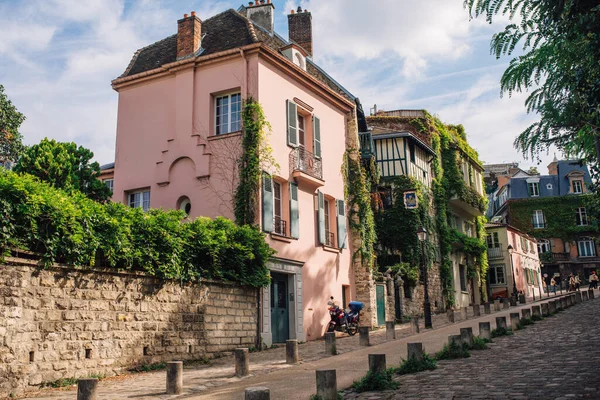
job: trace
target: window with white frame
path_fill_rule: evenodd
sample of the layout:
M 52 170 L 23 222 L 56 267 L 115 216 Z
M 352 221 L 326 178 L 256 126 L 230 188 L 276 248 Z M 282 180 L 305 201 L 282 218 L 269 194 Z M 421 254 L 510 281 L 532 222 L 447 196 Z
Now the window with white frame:
M 585 226 L 589 224 L 586 209 L 585 207 L 580 207 L 576 209 L 576 222 L 578 226 Z
M 579 256 L 582 257 L 594 257 L 596 254 L 595 247 L 595 243 L 593 239 L 594 238 L 585 237 L 578 240 L 578 248 Z
M 504 270 L 505 266 L 504 264 L 501 264 L 497 265 L 490 265 L 488 270 L 489 272 L 489 283 L 492 285 L 496 285 L 505 284 L 505 274 Z
M 215 134 L 218 135 L 239 131 L 241 130 L 241 93 L 234 93 L 221 96 L 215 98 Z
M 102 182 L 107 186 L 111 193 L 113 193 L 114 179 L 106 179 Z
M 487 235 L 487 242 L 488 248 L 496 248 L 500 247 L 499 237 L 498 236 L 498 232 L 493 232 Z
M 544 228 L 545 228 L 545 222 L 544 215 L 542 210 L 535 210 L 532 215 L 533 223 L 533 227 L 537 229 Z
M 542 239 L 538 241 L 537 245 L 539 254 L 546 253 L 550 252 L 551 250 L 550 241 L 546 239 Z
M 464 221 L 464 232 L 467 236 L 471 237 L 475 236 L 473 235 L 474 229 L 473 224 L 469 223 L 471 222 Z
M 582 180 L 574 180 L 573 179 L 572 184 L 573 193 L 579 194 L 583 193 L 583 184 Z
M 535 197 L 539 196 L 539 183 L 537 182 L 531 182 L 529 183 L 528 184 L 528 188 L 529 194 L 531 197 Z
M 143 191 L 130 192 L 128 196 L 129 206 L 133 208 L 138 207 L 142 208 L 144 211 L 148 211 L 150 207 L 150 190 L 145 190 Z

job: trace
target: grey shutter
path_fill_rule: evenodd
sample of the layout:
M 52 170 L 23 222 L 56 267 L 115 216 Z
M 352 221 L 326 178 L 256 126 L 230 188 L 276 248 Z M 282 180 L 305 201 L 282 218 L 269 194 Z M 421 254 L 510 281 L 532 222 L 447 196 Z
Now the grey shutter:
M 263 173 L 262 192 L 262 220 L 263 230 L 266 232 L 272 232 L 274 227 L 274 209 L 273 186 L 271 176 Z
M 313 148 L 315 157 L 320 158 L 321 158 L 321 145 L 320 124 L 320 119 L 314 115 L 313 120 Z
M 288 145 L 295 147 L 298 146 L 298 139 L 297 116 L 297 108 L 296 104 L 289 100 L 286 100 L 287 120 L 287 139 Z
M 325 236 L 325 224 L 324 201 L 324 196 L 322 192 L 318 191 L 318 233 L 319 243 L 323 245 L 326 243 Z
M 289 183 L 290 197 L 290 235 L 292 238 L 299 239 L 299 212 L 298 189 L 298 184 L 291 182 Z
M 338 243 L 338 247 L 341 249 L 346 248 L 346 238 L 347 232 L 346 227 L 345 204 L 344 200 L 336 200 L 337 210 L 337 223 Z

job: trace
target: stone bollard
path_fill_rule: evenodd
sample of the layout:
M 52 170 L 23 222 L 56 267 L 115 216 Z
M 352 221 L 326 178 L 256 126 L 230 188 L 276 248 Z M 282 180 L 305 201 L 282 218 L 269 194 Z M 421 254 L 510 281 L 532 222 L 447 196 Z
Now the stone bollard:
M 582 301 L 582 293 L 578 291 L 578 292 L 575 293 L 575 303 L 581 303 Z
M 385 371 L 386 369 L 386 355 L 384 354 L 369 354 L 368 357 L 369 366 L 369 370 L 374 373 L 380 373 Z
M 461 345 L 462 343 L 462 339 L 460 335 L 449 335 L 448 338 L 448 344 L 457 343 L 455 344 Z
M 295 364 L 299 362 L 298 345 L 298 341 L 294 339 L 290 340 L 286 340 L 286 363 L 289 364 Z
M 513 296 L 512 295 L 509 299 L 509 302 L 511 307 L 515 307 L 517 304 L 517 298 Z
M 336 345 L 336 339 L 335 332 L 327 332 L 329 333 L 325 333 L 325 353 L 328 355 L 335 355 L 337 354 Z
M 541 312 L 543 317 L 548 317 L 550 314 L 549 308 L 550 304 L 551 303 L 542 303 L 541 306 Z
M 452 309 L 448 309 L 447 312 L 447 316 L 448 320 L 450 323 L 454 323 L 455 321 L 454 311 Z
M 389 340 L 395 340 L 396 338 L 395 325 L 395 321 L 386 321 L 386 339 Z
M 264 387 L 250 387 L 245 389 L 245 395 L 244 399 L 247 400 L 270 400 L 270 391 L 268 388 Z
M 530 318 L 531 316 L 531 310 L 529 309 L 522 309 L 521 311 L 522 317 L 523 319 Z
M 467 307 L 463 307 L 460 309 L 461 321 L 466 321 L 468 318 L 468 312 Z
M 494 300 L 494 311 L 497 312 L 501 310 L 500 301 L 501 300 Z
M 484 305 L 484 313 L 487 314 L 491 314 L 491 304 L 488 302 L 487 301 Z
M 249 356 L 248 358 L 249 353 L 247 348 L 237 348 L 234 350 L 235 360 L 235 375 L 238 377 L 244 377 L 249 375 Z
M 531 307 L 532 316 L 542 317 L 541 316 L 541 309 L 540 305 L 535 305 Z
M 548 312 L 549 314 L 553 314 L 556 313 L 557 307 L 557 301 L 553 300 L 553 301 L 548 302 L 547 307 L 548 305 Z
M 316 383 L 317 395 L 324 400 L 337 400 L 338 396 L 337 391 L 337 385 L 336 370 L 316 370 Z
M 480 305 L 478 304 L 474 304 L 473 306 L 472 304 L 473 313 L 474 317 L 479 317 L 481 314 Z
M 510 313 L 510 315 L 511 329 L 514 331 L 518 329 L 518 325 L 520 321 L 520 315 L 517 311 L 516 313 Z
M 504 298 L 502 301 L 503 309 L 509 309 L 510 307 L 510 302 L 508 298 Z
M 479 336 L 484 339 L 491 340 L 491 326 L 490 322 L 480 322 L 479 325 Z
M 593 289 L 589 289 L 588 291 L 589 297 L 590 300 L 595 298 L 595 293 Z
M 407 349 L 408 359 L 414 357 L 418 360 L 422 360 L 423 358 L 423 353 L 424 355 L 422 343 L 408 343 L 407 345 Z
M 420 332 L 419 323 L 419 317 L 413 317 L 411 320 L 411 329 L 413 333 L 418 333 Z
M 359 345 L 362 346 L 370 346 L 369 333 L 369 327 L 359 327 Z
M 581 292 L 582 297 L 582 301 L 587 301 L 589 299 L 588 294 L 588 292 L 586 291 L 582 291 L 584 292 Z
M 567 301 L 565 297 L 563 297 L 559 299 L 560 309 L 564 310 L 565 309 L 567 308 Z M 557 303 L 557 308 L 559 308 L 558 304 Z
M 497 329 L 502 328 L 506 329 L 507 327 L 506 317 L 496 317 L 496 327 Z
M 567 298 L 565 300 L 566 304 L 566 307 L 570 307 L 572 304 L 572 299 L 570 295 L 569 295 L 565 297 Z
M 77 387 L 77 400 L 97 400 L 96 393 L 98 379 L 94 378 L 90 378 L 88 379 L 79 379 Z
M 183 361 L 173 361 L 171 362 L 167 362 L 166 375 L 166 394 L 181 394 L 183 391 Z
M 526 304 L 526 299 L 524 294 L 519 294 L 519 303 L 522 304 Z
M 463 344 L 468 344 L 469 348 L 473 346 L 473 331 L 471 327 L 467 327 L 469 328 L 461 328 L 460 331 L 461 340 Z

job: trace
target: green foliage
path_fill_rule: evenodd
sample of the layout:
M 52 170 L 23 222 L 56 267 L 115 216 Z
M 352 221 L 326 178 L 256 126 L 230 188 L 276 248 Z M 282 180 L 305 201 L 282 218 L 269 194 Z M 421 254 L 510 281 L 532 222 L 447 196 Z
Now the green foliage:
M 45 387 L 55 388 L 59 388 L 78 385 L 77 384 L 78 380 L 77 378 L 61 378 L 57 380 L 52 382 L 46 382 L 41 384 L 40 387 L 44 388 Z
M 160 362 L 162 363 L 143 364 L 140 366 L 130 369 L 131 372 L 149 372 L 166 369 L 166 363 L 164 362 Z
M 111 194 L 107 186 L 98 179 L 100 172 L 100 165 L 96 162 L 90 162 L 94 154 L 89 150 L 72 142 L 58 142 L 45 138 L 39 144 L 29 147 L 22 155 L 13 171 L 31 174 L 59 189 L 63 189 L 68 192 L 79 191 L 83 193 L 92 200 L 101 201 L 107 201 Z
M 513 334 L 512 330 L 502 327 L 492 330 L 491 335 L 492 339 L 493 338 L 504 336 L 508 336 L 513 335 Z
M 393 275 L 397 274 L 397 275 L 401 276 L 403 280 L 408 282 L 408 284 L 412 287 L 416 286 L 419 280 L 420 276 L 420 268 L 416 265 L 411 265 L 408 263 L 399 263 L 393 265 L 389 267 L 392 271 Z
M 410 374 L 424 371 L 429 370 L 436 370 L 437 366 L 436 360 L 426 353 L 424 353 L 422 359 L 418 359 L 413 356 L 406 360 L 403 360 L 399 368 L 395 369 L 394 372 L 400 375 Z
M 501 91 L 510 95 L 514 92 L 520 92 L 531 89 L 525 103 L 527 111 L 539 115 L 540 119 L 521 133 L 515 141 L 515 146 L 526 154 L 536 157 L 553 145 L 567 153 L 584 155 L 597 166 L 600 150 L 598 136 L 600 129 L 600 42 L 600 9 L 597 1 L 565 0 L 465 0 L 465 5 L 475 17 L 482 15 L 491 23 L 496 16 L 507 17 L 511 20 L 504 30 L 494 35 L 491 42 L 491 53 L 497 57 L 512 56 L 517 46 L 522 46 L 524 54 L 512 58 L 501 80 Z
M 454 359 L 467 358 L 471 356 L 468 350 L 468 346 L 460 344 L 453 340 L 450 344 L 445 344 L 441 351 L 435 354 L 435 360 L 449 360 Z
M 473 339 L 473 343 L 470 347 L 471 350 L 485 350 L 489 348 L 487 345 L 488 341 L 488 340 L 485 339 L 478 336 L 474 336 Z
M 364 377 L 357 381 L 353 381 L 352 387 L 354 390 L 360 393 L 368 391 L 376 391 L 393 390 L 398 388 L 399 383 L 393 380 L 394 368 L 389 368 L 383 372 L 374 372 L 370 370 Z
M 586 233 L 595 233 L 599 232 L 597 218 L 590 218 L 590 225 L 580 226 L 576 225 L 576 211 L 578 207 L 585 207 L 592 196 L 587 195 L 531 198 L 521 200 L 511 200 L 509 203 L 509 210 L 511 217 L 511 225 L 521 230 L 538 239 L 549 238 L 559 238 L 565 241 L 572 241 Z M 552 216 L 552 218 L 547 218 L 547 223 L 545 228 L 534 228 L 532 217 L 534 210 L 542 210 L 545 216 Z M 551 255 L 541 256 L 546 262 Z
M 531 319 L 534 323 L 535 322 L 543 320 L 543 317 L 542 317 L 538 315 L 532 315 Z
M 268 285 L 270 280 L 267 262 L 274 252 L 264 241 L 264 234 L 252 226 L 237 226 L 231 221 L 221 217 L 214 219 L 202 218 L 182 224 L 184 213 L 180 211 L 151 210 L 145 214 L 140 208 L 131 208 L 119 203 L 98 203 L 87 198 L 80 192 L 68 193 L 52 187 L 30 175 L 0 170 L 0 256 L 7 253 L 12 248 L 29 250 L 40 255 L 45 265 L 59 262 L 82 266 L 95 266 L 120 269 L 141 270 L 159 278 L 192 281 L 203 279 L 214 279 L 238 282 L 245 285 L 260 287 Z
M 252 225 L 256 223 L 259 206 L 259 191 L 262 172 L 272 173 L 279 168 L 272 154 L 272 149 L 268 146 L 267 133 L 271 131 L 271 126 L 266 119 L 261 104 L 252 98 L 248 98 L 244 104 L 242 115 L 243 124 L 242 145 L 243 152 L 241 157 L 238 161 L 239 181 L 234 196 L 234 212 L 237 225 Z
M 17 161 L 19 157 L 26 148 L 22 143 L 22 136 L 19 132 L 19 128 L 25 119 L 25 116 L 17 110 L 4 92 L 4 87 L 0 83 L 0 163 L 8 162 L 13 163 Z

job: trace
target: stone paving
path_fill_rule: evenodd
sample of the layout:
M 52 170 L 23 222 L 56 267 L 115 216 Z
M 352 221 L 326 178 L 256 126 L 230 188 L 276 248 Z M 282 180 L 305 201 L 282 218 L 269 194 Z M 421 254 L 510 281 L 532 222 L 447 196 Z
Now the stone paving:
M 401 385 L 397 391 L 389 392 L 356 394 L 347 392 L 345 399 L 369 400 L 408 399 L 593 399 L 600 399 L 600 303 L 596 300 L 585 302 L 519 331 L 512 336 L 496 338 L 488 350 L 471 352 L 471 358 L 439 362 L 436 370 L 395 378 Z
M 362 350 L 368 351 L 378 345 L 389 346 L 402 346 L 407 340 L 416 341 L 409 324 L 396 325 L 397 343 L 387 341 L 385 329 L 373 331 L 370 335 L 371 348 L 358 347 L 358 335 L 354 337 L 342 336 L 337 339 L 337 351 L 342 356 L 332 357 L 324 353 L 324 344 L 322 340 L 300 344 L 299 349 L 301 364 L 295 367 L 285 364 L 285 348 L 278 348 L 250 354 L 251 377 L 242 379 L 234 377 L 234 362 L 231 356 L 213 360 L 210 366 L 202 365 L 192 365 L 184 367 L 184 396 L 170 396 L 165 394 L 165 371 L 122 376 L 101 381 L 98 388 L 97 400 L 129 398 L 127 399 L 144 398 L 166 399 L 177 398 L 215 398 L 217 393 L 219 398 L 238 398 L 232 396 L 233 391 L 250 381 L 267 382 L 278 379 L 277 371 L 282 372 L 281 376 L 294 376 L 293 369 L 309 370 L 313 371 L 321 365 L 333 365 L 337 368 L 337 360 L 355 376 L 362 373 L 350 364 L 344 365 L 343 360 Z M 458 329 L 460 324 L 466 322 L 460 320 L 460 312 L 455 312 L 455 324 L 449 324 L 445 314 L 433 315 L 434 330 L 420 335 L 425 335 L 424 342 L 428 340 L 436 341 L 445 340 L 448 329 Z M 36 393 L 29 393 L 26 398 L 44 400 L 74 399 L 75 386 L 56 390 L 46 390 Z M 341 387 L 348 376 L 338 377 L 338 383 Z M 474 312 L 469 308 L 469 322 L 476 323 L 476 319 L 471 320 Z M 288 398 L 303 398 L 299 393 Z M 486 317 L 482 305 L 481 310 L 482 318 Z M 501 314 L 493 313 L 488 317 L 492 318 Z M 400 355 L 405 350 L 393 350 Z M 420 320 L 421 330 L 424 321 Z

